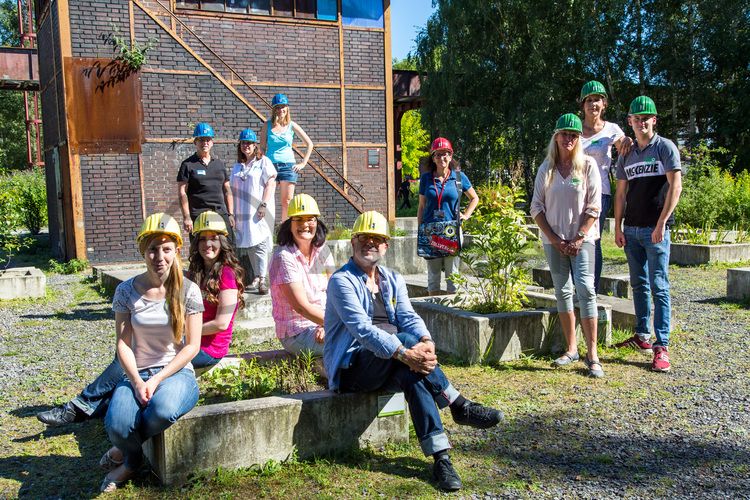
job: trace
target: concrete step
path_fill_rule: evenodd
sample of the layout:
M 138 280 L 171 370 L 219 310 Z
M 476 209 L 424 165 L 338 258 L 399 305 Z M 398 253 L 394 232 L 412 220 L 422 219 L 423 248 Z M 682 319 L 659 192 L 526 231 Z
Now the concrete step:
M 253 319 L 243 318 L 235 318 L 235 323 L 233 333 L 233 338 L 239 340 L 252 344 L 259 344 L 276 338 L 275 329 L 275 324 L 273 319 L 270 315 L 257 317 Z
M 417 234 L 418 226 L 417 217 L 397 217 L 395 220 L 395 227 L 403 230 L 407 232 L 407 234 L 413 235 Z
M 613 294 L 611 296 L 622 298 L 630 298 L 632 294 L 629 281 L 629 275 L 624 274 L 622 275 L 614 275 L 608 276 L 602 275 L 600 279 L 599 293 L 605 295 Z M 554 288 L 551 273 L 548 267 L 532 268 L 532 280 L 538 285 L 548 289 Z

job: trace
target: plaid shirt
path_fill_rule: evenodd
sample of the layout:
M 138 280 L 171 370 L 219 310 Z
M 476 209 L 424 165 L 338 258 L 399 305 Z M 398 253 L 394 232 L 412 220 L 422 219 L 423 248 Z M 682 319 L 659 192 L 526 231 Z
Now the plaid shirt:
M 271 286 L 271 295 L 273 307 L 273 317 L 275 321 L 277 337 L 281 339 L 297 335 L 317 325 L 293 310 L 281 288 L 281 284 L 301 283 L 305 290 L 308 302 L 318 306 L 325 311 L 328 279 L 335 269 L 332 255 L 326 244 L 317 249 L 313 247 L 310 264 L 297 247 L 293 245 L 280 247 L 275 250 L 271 260 L 269 274 Z

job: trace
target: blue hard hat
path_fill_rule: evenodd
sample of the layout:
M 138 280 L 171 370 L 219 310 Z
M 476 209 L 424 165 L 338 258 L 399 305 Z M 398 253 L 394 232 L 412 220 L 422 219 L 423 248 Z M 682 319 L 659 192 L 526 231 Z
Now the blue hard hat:
M 193 135 L 194 138 L 205 137 L 214 138 L 214 130 L 210 124 L 203 122 L 197 124 L 194 130 Z
M 242 130 L 239 136 L 239 141 L 253 142 L 256 143 L 257 141 L 257 136 L 255 132 L 251 129 L 249 128 L 245 128 L 247 129 Z
M 286 95 L 280 93 L 275 95 L 274 96 L 272 100 L 272 105 L 273 107 L 281 105 L 288 105 L 289 101 Z

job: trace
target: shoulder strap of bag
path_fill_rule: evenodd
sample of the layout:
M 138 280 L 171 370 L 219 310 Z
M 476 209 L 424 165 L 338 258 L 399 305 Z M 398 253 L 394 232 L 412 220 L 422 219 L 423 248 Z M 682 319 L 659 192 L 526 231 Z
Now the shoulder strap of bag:
M 458 195 L 458 199 L 456 207 L 456 215 L 455 213 L 456 220 L 460 222 L 460 206 L 463 188 L 462 190 L 461 169 L 459 164 L 457 163 L 454 170 L 456 188 Z

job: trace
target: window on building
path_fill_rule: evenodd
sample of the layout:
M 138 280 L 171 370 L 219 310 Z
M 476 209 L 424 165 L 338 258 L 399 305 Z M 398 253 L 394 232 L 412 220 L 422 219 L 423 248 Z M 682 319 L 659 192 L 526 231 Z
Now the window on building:
M 336 21 L 337 17 L 337 0 L 177 0 L 176 4 L 177 8 L 219 12 L 225 12 L 267 15 Z M 366 0 L 367 5 L 349 9 L 355 22 L 364 16 L 373 16 L 380 19 L 380 27 L 382 27 L 382 0 L 377 0 L 378 7 L 372 13 L 373 8 L 369 6 L 370 1 Z M 360 1 L 348 2 L 356 6 Z M 368 25 L 351 22 L 348 24 L 359 25 Z
M 383 28 L 384 24 L 383 17 L 384 13 L 383 4 L 383 0 L 342 0 L 342 21 L 344 25 L 350 26 Z
M 368 149 L 368 155 L 367 153 L 368 163 L 368 168 L 380 168 L 380 157 L 378 149 Z

